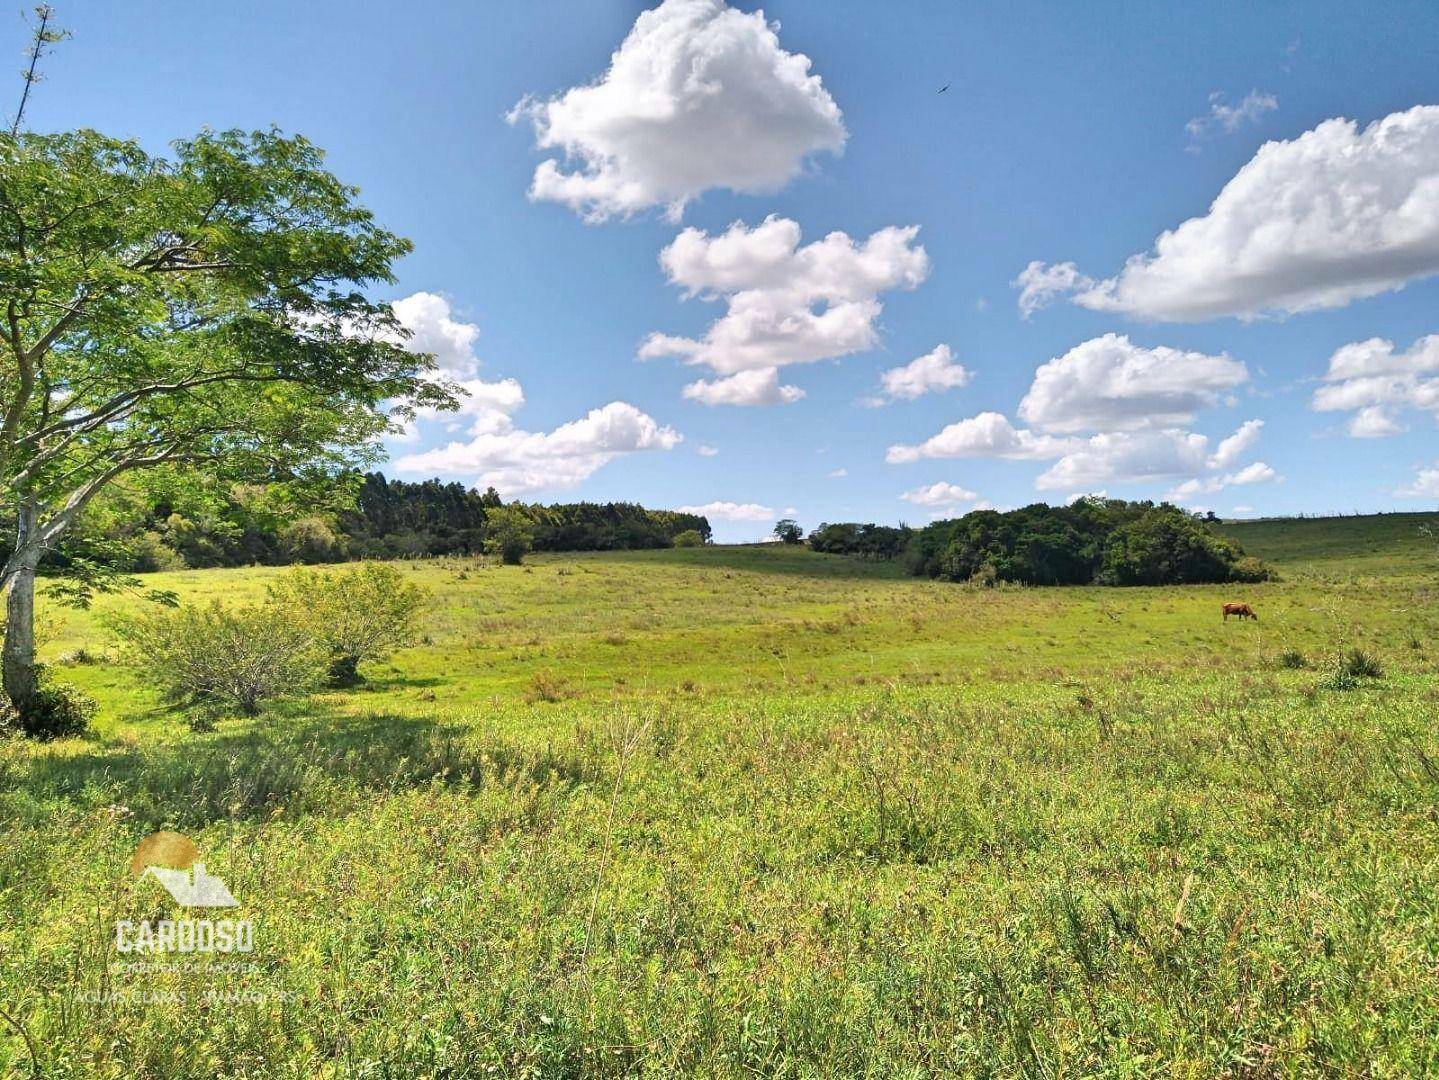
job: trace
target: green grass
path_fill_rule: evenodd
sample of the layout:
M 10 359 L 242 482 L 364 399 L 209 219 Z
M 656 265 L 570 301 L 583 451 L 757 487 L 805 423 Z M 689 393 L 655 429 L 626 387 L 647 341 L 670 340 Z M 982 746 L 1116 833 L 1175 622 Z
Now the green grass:
M 1251 554 L 1280 564 L 1297 565 L 1314 570 L 1326 568 L 1338 573 L 1375 572 L 1417 573 L 1435 564 L 1437 542 L 1423 535 L 1424 526 L 1439 532 L 1439 512 L 1422 512 L 1323 518 L 1281 518 L 1228 522 L 1220 527 Z
M 49 1076 L 986 1075 L 1426 1074 L 1439 1070 L 1439 733 L 1439 560 L 1384 518 L 1297 523 L 1294 537 L 1270 521 L 1233 526 L 1240 541 L 1276 563 L 1283 579 L 1262 586 L 1143 589 L 978 590 L 902 578 L 897 568 L 771 547 L 540 557 L 524 568 L 442 559 L 406 571 L 433 590 L 424 643 L 371 670 L 366 688 L 280 705 L 264 716 L 195 735 L 122 665 L 58 665 L 103 706 L 92 740 L 0 747 L 0 1067 L 25 1076 L 34 1053 Z M 112 945 L 114 919 L 168 915 L 165 894 L 127 874 L 133 845 L 162 826 L 186 832 L 256 922 L 252 970 L 127 973 Z M 102 626 L 110 598 L 86 614 L 47 608 L 46 657 L 113 649 Z M 187 599 L 259 597 L 272 570 L 155 575 Z M 1379 660 L 1384 675 L 1335 692 L 1320 685 L 1342 655 L 1357 648 Z M 190 995 L 185 1005 L 101 998 L 114 990 Z M 1260 621 L 1222 623 L 1221 602 L 1250 601 Z M 250 991 L 251 1001 L 205 1003 L 209 988 Z

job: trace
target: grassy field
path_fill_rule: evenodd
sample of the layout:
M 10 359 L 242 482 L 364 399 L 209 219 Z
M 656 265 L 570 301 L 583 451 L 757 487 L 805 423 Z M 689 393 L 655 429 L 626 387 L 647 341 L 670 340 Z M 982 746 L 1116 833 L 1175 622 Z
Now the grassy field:
M 1262 586 L 1149 589 L 975 589 L 906 579 L 894 567 L 771 547 L 536 557 L 522 569 L 458 559 L 415 564 L 407 573 L 431 590 L 424 643 L 368 671 L 369 683 L 196 734 L 108 653 L 105 612 L 139 601 L 107 599 L 85 614 L 45 607 L 45 657 L 102 703 L 93 738 L 46 745 L 0 743 L 0 1072 L 66 1077 L 766 1075 L 1419 1075 L 1439 1070 L 1439 558 L 1409 515 L 1228 526 L 1283 576 Z M 113 948 L 115 920 L 169 917 L 175 910 L 160 888 L 128 874 L 135 843 L 161 827 L 191 836 L 253 921 L 255 948 L 231 971 L 172 956 L 147 971 Z M 258 597 L 276 570 L 156 574 L 185 599 Z M 1320 687 L 1333 656 L 1356 645 L 1380 657 L 1386 674 L 1345 693 Z M 1221 622 L 1221 602 L 1252 602 L 1258 623 Z

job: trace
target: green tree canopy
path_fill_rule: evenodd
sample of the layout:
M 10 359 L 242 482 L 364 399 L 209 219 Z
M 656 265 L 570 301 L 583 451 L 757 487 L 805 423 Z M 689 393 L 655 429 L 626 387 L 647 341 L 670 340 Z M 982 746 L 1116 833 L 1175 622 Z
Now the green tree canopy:
M 33 684 L 33 569 L 105 485 L 128 472 L 164 464 L 236 480 L 335 475 L 378 458 L 377 438 L 419 408 L 453 406 L 455 389 L 434 376 L 432 359 L 404 349 L 405 334 L 387 304 L 366 299 L 365 286 L 393 281 L 391 265 L 411 249 L 407 241 L 381 228 L 356 200 L 358 192 L 323 169 L 321 151 L 306 140 L 274 132 L 209 131 L 174 144 L 172 156 L 151 156 L 137 144 L 84 130 L 54 134 L 0 135 L 0 490 L 16 521 L 15 545 L 4 566 L 7 601 L 3 686 L 22 713 Z

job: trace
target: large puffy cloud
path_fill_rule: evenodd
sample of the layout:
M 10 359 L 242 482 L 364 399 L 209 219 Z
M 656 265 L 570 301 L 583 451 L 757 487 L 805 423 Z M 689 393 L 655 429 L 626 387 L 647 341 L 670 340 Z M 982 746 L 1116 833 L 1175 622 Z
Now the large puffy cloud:
M 1396 415 L 1407 408 L 1431 412 L 1439 421 L 1439 334 L 1419 338 L 1408 350 L 1396 351 L 1393 341 L 1376 338 L 1344 345 L 1332 355 L 1322 384 L 1313 394 L 1311 406 L 1315 411 L 1348 411 L 1353 413 L 1347 425 L 1348 432 L 1355 437 L 1383 437 L 1404 430 Z
M 896 444 L 888 448 L 886 460 L 893 464 L 913 462 L 923 458 L 995 458 L 1040 460 L 1058 457 L 1076 445 L 1076 441 L 1037 434 L 1028 430 L 1015 428 L 1003 414 L 990 411 L 950 424 L 925 442 L 915 445 Z
M 780 384 L 777 367 L 744 371 L 720 380 L 699 380 L 684 386 L 682 393 L 683 397 L 710 405 L 756 406 L 794 403 L 806 395 L 799 387 Z
M 510 428 L 480 433 L 467 442 L 455 441 L 429 451 L 404 456 L 395 461 L 395 468 L 402 473 L 477 476 L 476 486 L 494 486 L 508 496 L 544 489 L 556 490 L 574 487 L 615 458 L 639 451 L 671 450 L 683 437 L 629 403 L 616 401 L 590 411 L 586 416 L 546 432 L 532 432 Z
M 932 392 L 940 392 L 965 386 L 971 378 L 971 372 L 955 360 L 948 344 L 939 344 L 936 348 L 907 364 L 884 371 L 880 374 L 881 394 L 869 400 L 867 404 L 878 405 L 899 400 L 913 400 Z
M 823 151 L 840 152 L 846 137 L 840 110 L 804 55 L 786 52 L 761 11 L 748 14 L 728 7 L 720 0 L 666 0 L 656 8 L 641 14 L 598 81 L 571 89 L 549 101 L 524 100 L 509 114 L 512 122 L 528 117 L 533 124 L 539 149 L 562 151 L 565 160 L 547 159 L 536 170 L 530 192 L 532 199 L 560 202 L 594 222 L 662 205 L 675 220 L 688 202 L 710 187 L 756 193 L 777 190 L 802 170 L 807 156 Z
M 678 512 L 701 515 L 707 518 L 724 521 L 739 522 L 768 521 L 776 517 L 776 512 L 770 507 L 756 503 L 738 503 L 731 501 L 714 501 L 706 504 L 677 507 Z
M 402 342 L 408 350 L 433 354 L 438 370 L 430 376 L 446 383 L 458 392 L 459 404 L 452 412 L 423 407 L 403 422 L 401 431 L 391 438 L 392 443 L 409 443 L 420 439 L 420 421 L 442 422 L 448 431 L 467 427 L 473 435 L 506 430 L 510 425 L 509 417 L 525 403 L 522 387 L 513 377 L 489 382 L 475 376 L 481 364 L 475 352 L 480 327 L 457 317 L 449 300 L 442 295 L 421 291 L 391 303 L 397 320 L 407 333 Z
M 1150 427 L 1170 427 L 1189 423 L 1199 410 L 1218 404 L 1222 394 L 1248 380 L 1246 366 L 1222 354 L 1217 356 L 1165 347 L 1146 348 L 1133 344 L 1128 337 L 1111 333 L 1082 343 L 1037 368 L 1031 388 L 1019 405 L 1018 417 L 1039 428 L 1057 432 L 1077 432 L 1087 430 L 1131 430 Z
M 1277 479 L 1275 471 L 1260 461 L 1234 472 L 1223 472 L 1252 447 L 1264 422 L 1251 419 L 1210 452 L 1210 438 L 1202 434 L 1176 429 L 1156 431 L 1108 432 L 1097 434 L 1065 453 L 1035 482 L 1038 488 L 1048 490 L 1071 489 L 1107 482 L 1139 483 L 1185 478 L 1170 496 L 1193 494 L 1196 490 L 1215 491 L 1225 487 Z
M 480 365 L 473 348 L 479 336 L 479 326 L 455 318 L 451 303 L 444 296 L 424 291 L 420 291 L 392 303 L 391 307 L 397 320 L 409 333 L 404 345 L 413 351 L 433 354 L 438 367 L 445 375 L 460 379 L 472 376 Z
M 651 333 L 638 352 L 642 359 L 674 355 L 691 364 L 704 365 L 723 376 L 839 357 L 874 347 L 879 338 L 874 324 L 882 311 L 879 295 L 896 288 L 915 288 L 928 275 L 929 261 L 923 247 L 915 242 L 917 227 L 880 229 L 860 244 L 841 231 L 800 247 L 800 227 L 793 221 L 772 216 L 752 229 L 740 222 L 715 237 L 694 228 L 684 229 L 659 257 L 668 279 L 691 297 L 726 301 L 726 312 L 698 339 Z
M 1074 303 L 1096 310 L 1121 312 L 1145 319 L 1188 321 L 1224 316 L 1250 317 L 1334 307 L 1401 287 L 1411 280 L 1439 273 L 1439 106 L 1417 106 L 1360 128 L 1353 120 L 1329 119 L 1293 140 L 1268 142 L 1223 188 L 1204 216 L 1193 218 L 1159 236 L 1152 252 L 1131 256 L 1118 276 L 1097 281 L 1079 273 L 1073 264 L 1032 264 L 1018 277 L 1021 310 L 1028 310 L 1061 292 L 1071 292 Z
M 1253 447 L 1264 422 L 1251 419 L 1212 449 L 1209 436 L 1179 429 L 1100 432 L 1087 438 L 1053 436 L 1013 426 L 1003 414 L 988 412 L 951 424 L 922 444 L 890 446 L 886 460 L 895 465 L 926 459 L 979 458 L 1050 461 L 1054 462 L 1035 482 L 1040 490 L 1085 490 L 1105 482 L 1140 483 L 1167 480 L 1221 481 L 1219 487 L 1276 478 L 1269 466 L 1257 462 L 1241 470 L 1227 473 Z
M 431 450 L 403 455 L 393 463 L 397 471 L 410 474 L 438 474 L 476 477 L 477 486 L 494 486 L 508 496 L 544 489 L 563 489 L 575 486 L 616 457 L 639 451 L 672 449 L 683 437 L 628 403 L 615 401 L 546 433 L 516 429 L 512 417 L 526 403 L 522 385 L 512 377 L 487 382 L 474 374 L 481 365 L 475 353 L 479 327 L 456 317 L 449 300 L 435 293 L 419 292 L 392 303 L 396 318 L 408 333 L 406 348 L 434 354 L 439 370 L 435 375 L 459 392 L 459 407 L 453 411 L 419 409 L 392 443 L 415 442 L 422 436 L 422 423 L 438 424 L 451 433 L 465 428 L 469 440 L 454 440 Z
M 1209 438 L 1201 434 L 1179 430 L 1147 432 L 1106 432 L 1091 437 L 1061 456 L 1036 482 L 1036 486 L 1045 490 L 1072 490 L 1105 482 L 1145 482 L 1188 476 L 1205 471 L 1207 467 Z

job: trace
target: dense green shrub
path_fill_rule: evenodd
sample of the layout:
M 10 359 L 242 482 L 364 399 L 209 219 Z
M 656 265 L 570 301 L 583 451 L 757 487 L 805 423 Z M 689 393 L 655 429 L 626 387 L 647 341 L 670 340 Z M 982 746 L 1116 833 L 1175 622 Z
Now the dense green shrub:
M 71 685 L 53 682 L 44 666 L 36 665 L 37 686 L 35 694 L 29 701 L 22 716 L 5 695 L 0 694 L 0 734 L 13 731 L 39 741 L 80 736 L 87 732 L 96 710 L 96 702 Z
M 282 527 L 279 532 L 278 537 L 280 551 L 287 562 L 309 564 L 327 563 L 341 560 L 346 557 L 347 549 L 343 537 L 339 536 L 326 520 L 316 515 L 299 519 Z
M 269 600 L 279 611 L 305 627 L 326 652 L 328 685 L 339 687 L 356 685 L 363 680 L 358 671 L 359 663 L 380 660 L 413 641 L 417 631 L 417 617 L 425 599 L 425 591 L 409 581 L 393 566 L 366 562 L 355 567 L 329 572 L 294 570 L 269 587 Z
M 1173 507 L 1161 506 L 1147 509 L 1136 518 L 1118 527 L 1104 541 L 1100 565 L 1094 579 L 1097 583 L 1111 585 L 1147 585 L 1213 583 L 1234 580 L 1235 568 L 1245 556 L 1239 546 L 1212 530 L 1208 525 Z
M 1337 667 L 1357 678 L 1382 678 L 1384 673 L 1382 665 L 1377 656 L 1361 648 L 1354 647 L 1341 654 L 1336 663 Z
M 697 529 L 687 529 L 673 536 L 673 546 L 679 548 L 697 547 L 702 546 L 705 542 L 703 537 Z
M 216 600 L 207 606 L 169 609 L 114 619 L 113 626 L 133 661 L 170 701 L 210 714 L 232 711 L 253 716 L 265 700 L 302 693 L 316 686 L 327 667 L 330 656 L 305 623 L 295 618 L 294 613 L 274 603 L 228 608 Z

